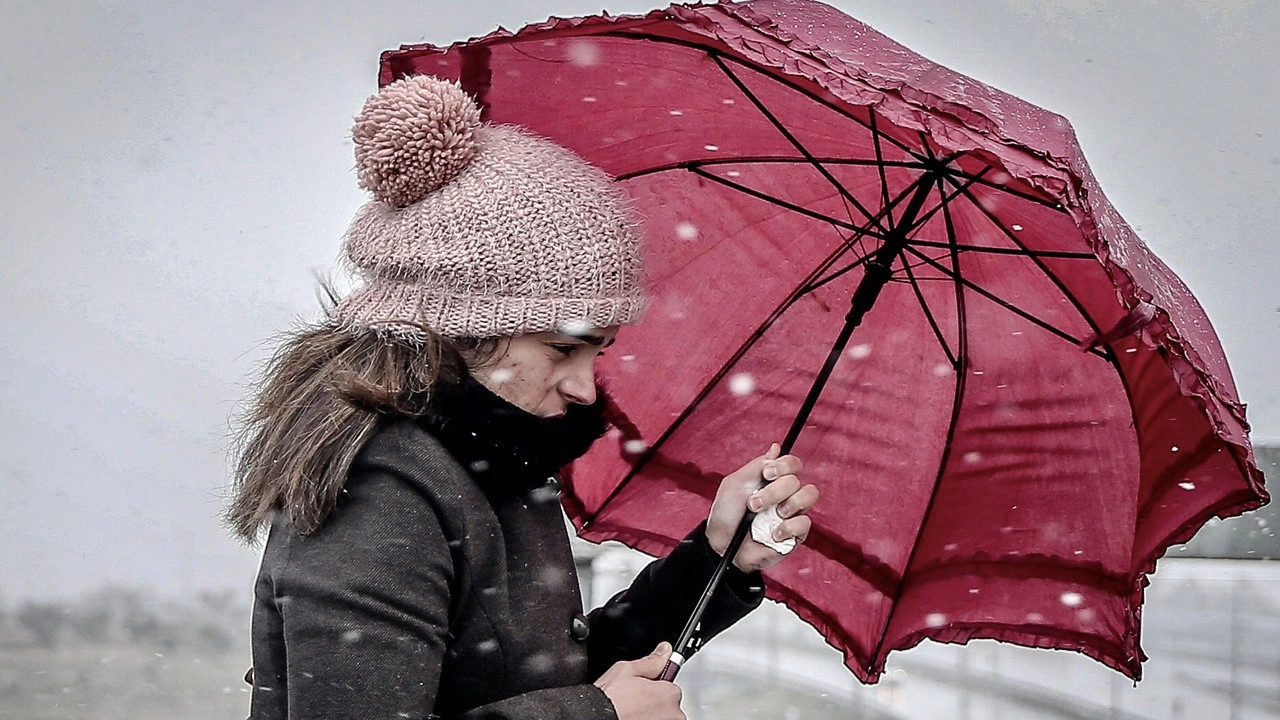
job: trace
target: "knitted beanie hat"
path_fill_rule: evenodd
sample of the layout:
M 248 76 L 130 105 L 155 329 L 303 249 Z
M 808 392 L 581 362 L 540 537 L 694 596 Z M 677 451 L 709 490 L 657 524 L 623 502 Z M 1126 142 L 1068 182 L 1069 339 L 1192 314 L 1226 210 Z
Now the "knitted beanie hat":
M 428 76 L 413 76 L 394 82 L 367 100 L 353 128 L 359 185 L 374 195 L 358 212 L 344 239 L 345 256 L 364 283 L 337 305 L 336 316 L 342 325 L 420 339 L 424 327 L 449 337 L 495 337 L 583 327 L 605 327 L 638 322 L 647 304 L 641 278 L 640 240 L 623 197 L 605 173 L 559 145 L 515 126 L 481 123 L 479 107 L 457 84 Z

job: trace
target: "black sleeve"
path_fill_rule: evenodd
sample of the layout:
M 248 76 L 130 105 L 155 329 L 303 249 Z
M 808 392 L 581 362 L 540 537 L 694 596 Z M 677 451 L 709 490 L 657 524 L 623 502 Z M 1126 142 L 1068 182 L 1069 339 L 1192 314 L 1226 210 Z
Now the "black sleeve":
M 697 527 L 666 557 L 652 562 L 640 573 L 629 588 L 617 594 L 589 616 L 590 632 L 587 639 L 590 677 L 597 677 L 617 661 L 634 659 L 650 654 L 660 641 L 675 643 L 720 559 L 707 540 L 704 522 Z M 705 641 L 731 626 L 760 604 L 764 595 L 764 578 L 759 572 L 745 573 L 731 564 L 703 617 L 700 637 Z
M 285 526 L 275 530 L 290 533 L 284 559 L 273 579 L 282 617 L 287 661 L 281 689 L 255 686 L 254 692 L 286 690 L 289 718 L 311 720 L 366 720 L 378 718 L 427 718 L 434 707 L 448 627 L 453 562 L 434 506 L 399 477 L 387 471 L 367 471 L 351 476 L 343 501 L 316 533 L 301 537 Z M 586 684 L 530 692 L 476 708 L 459 717 L 468 720 L 510 720 L 544 718 L 571 720 L 617 720 L 612 704 L 599 688 Z

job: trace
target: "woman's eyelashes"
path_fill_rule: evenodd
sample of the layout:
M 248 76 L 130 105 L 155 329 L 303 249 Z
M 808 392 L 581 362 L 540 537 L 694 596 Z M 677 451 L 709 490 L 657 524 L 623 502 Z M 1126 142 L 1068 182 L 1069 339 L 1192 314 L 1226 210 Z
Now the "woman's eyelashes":
M 584 343 L 578 344 L 567 344 L 553 343 L 548 345 L 557 352 L 565 357 L 571 357 L 574 352 L 587 348 L 594 349 L 597 357 L 604 354 L 603 348 L 598 348 L 592 345 Z

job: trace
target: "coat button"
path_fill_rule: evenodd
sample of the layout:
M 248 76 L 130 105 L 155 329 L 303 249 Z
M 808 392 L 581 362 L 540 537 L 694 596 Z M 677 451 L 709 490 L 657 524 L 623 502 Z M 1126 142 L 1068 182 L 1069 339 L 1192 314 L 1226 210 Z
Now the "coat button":
M 585 641 L 589 635 L 590 629 L 586 617 L 580 614 L 576 614 L 572 620 L 570 630 L 571 637 L 576 641 L 581 643 Z

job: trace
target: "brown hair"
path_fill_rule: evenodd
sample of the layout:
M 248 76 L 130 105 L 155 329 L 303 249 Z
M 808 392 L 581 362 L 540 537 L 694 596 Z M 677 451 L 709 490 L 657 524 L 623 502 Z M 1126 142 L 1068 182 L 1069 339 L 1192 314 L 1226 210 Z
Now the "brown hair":
M 296 531 L 306 535 L 316 530 L 335 506 L 355 456 L 384 417 L 420 417 L 428 412 L 434 388 L 441 382 L 457 382 L 467 373 L 464 353 L 474 364 L 496 354 L 497 340 L 449 339 L 423 327 L 423 340 L 415 342 L 367 330 L 350 330 L 331 321 L 295 332 L 284 341 L 269 362 L 239 426 L 232 497 L 223 517 L 235 535 L 252 544 L 276 512 L 285 513 Z

